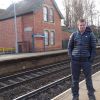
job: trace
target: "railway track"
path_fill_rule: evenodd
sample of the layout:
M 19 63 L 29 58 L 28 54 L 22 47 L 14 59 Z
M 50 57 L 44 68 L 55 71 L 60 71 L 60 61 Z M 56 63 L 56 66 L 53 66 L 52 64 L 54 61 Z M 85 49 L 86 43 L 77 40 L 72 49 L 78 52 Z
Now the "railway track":
M 65 66 L 68 65 L 69 62 L 65 61 L 62 62 L 46 66 L 42 67 L 44 68 L 39 68 L 35 70 L 32 70 L 24 72 L 17 74 L 12 75 L 5 77 L 0 78 L 0 92 L 7 91 L 9 89 L 11 89 L 18 86 L 23 84 L 24 82 L 24 84 L 28 82 L 37 80 L 41 78 L 49 75 L 50 74 L 56 73 L 62 70 L 68 69 L 69 70 L 70 70 L 69 67 Z
M 56 81 L 46 85 L 38 89 L 32 91 L 28 93 L 18 97 L 12 100 L 49 100 L 54 97 L 54 94 L 58 95 L 57 94 L 56 92 L 55 94 L 56 90 L 58 93 L 60 91 L 60 93 L 63 89 L 63 92 L 66 86 L 67 86 L 66 90 L 67 89 L 70 87 L 68 86 L 72 84 L 70 83 L 71 81 L 71 75 L 68 76 L 64 77 Z M 95 64 L 94 63 L 93 67 L 97 67 L 100 66 L 100 62 Z
M 18 97 L 19 97 L 12 100 L 50 100 L 50 97 L 49 97 L 48 93 L 53 94 L 47 91 L 52 91 L 54 93 L 55 90 L 58 91 L 60 90 L 60 91 L 65 88 L 62 85 L 66 84 L 67 85 L 70 83 L 70 80 L 71 80 L 71 75 L 67 76 L 55 81 L 55 82 L 52 82 L 53 83 L 48 84 L 38 89 L 34 90 L 26 94 Z M 46 93 L 45 96 L 42 97 L 43 93 Z M 63 88 L 61 89 L 61 87 Z M 57 89 L 57 88 L 59 88 Z M 58 90 L 58 89 L 60 89 Z M 53 90 L 54 90 L 54 91 Z M 42 93 L 42 94 L 41 93 Z M 41 95 L 40 94 L 41 94 Z M 47 95 L 46 95 L 47 94 Z
M 12 89 L 16 87 L 20 87 L 20 85 L 22 85 L 26 83 L 26 84 L 31 82 L 32 81 L 40 80 L 40 79 L 44 77 L 48 77 L 48 76 L 53 74 L 58 73 L 64 70 L 69 72 L 65 72 L 68 74 L 66 75 L 70 74 L 70 72 L 69 61 L 62 61 L 64 62 L 60 62 L 55 64 L 49 65 L 39 68 L 35 70 L 32 70 L 24 72 L 17 74 L 12 75 L 5 77 L 0 78 L 0 93 L 1 93 L 8 90 L 14 90 Z M 98 55 L 95 60 L 95 63 L 99 62 L 99 58 L 100 58 Z M 40 99 L 31 99 L 34 100 L 42 100 Z M 18 94 L 17 96 L 13 96 L 14 98 L 19 96 Z M 42 99 L 45 100 L 51 100 L 49 99 Z M 9 100 L 7 99 L 2 99 L 5 100 Z M 31 88 L 32 89 L 28 91 L 30 91 L 33 89 Z M 23 94 L 26 93 L 25 91 Z M 42 87 L 44 85 L 43 83 Z M 54 94 L 53 92 L 52 96 Z M 39 88 L 41 85 L 38 87 Z M 13 99 L 8 99 L 11 100 Z M 23 99 L 26 100 L 28 99 Z M 21 100 L 23 100 L 22 98 Z M 36 88 L 35 89 L 36 91 Z

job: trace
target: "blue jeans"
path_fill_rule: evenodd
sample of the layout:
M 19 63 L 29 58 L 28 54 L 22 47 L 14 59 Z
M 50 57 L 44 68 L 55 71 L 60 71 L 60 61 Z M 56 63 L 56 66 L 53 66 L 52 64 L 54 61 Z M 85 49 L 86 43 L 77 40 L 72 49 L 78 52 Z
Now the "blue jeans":
M 87 60 L 82 61 L 78 60 L 73 60 L 72 58 L 71 65 L 72 79 L 72 92 L 73 96 L 79 96 L 79 79 L 81 71 L 82 68 L 86 81 L 86 84 L 88 92 L 88 95 L 90 95 L 94 94 L 94 90 L 92 82 L 91 73 L 91 71 L 92 67 L 91 69 L 92 65 L 91 62 L 86 59 Z

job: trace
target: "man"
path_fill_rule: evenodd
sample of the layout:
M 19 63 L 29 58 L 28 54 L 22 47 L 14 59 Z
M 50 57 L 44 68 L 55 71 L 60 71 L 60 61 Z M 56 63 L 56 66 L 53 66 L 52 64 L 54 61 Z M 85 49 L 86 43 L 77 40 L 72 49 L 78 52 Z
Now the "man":
M 95 90 L 94 90 L 92 82 L 91 73 L 91 69 L 93 60 L 96 54 L 96 39 L 94 35 L 90 29 L 89 27 L 86 27 L 86 23 L 84 19 L 80 19 L 80 21 L 79 19 L 77 23 L 78 29 L 78 31 L 71 34 L 68 44 L 68 53 L 71 59 L 71 64 L 72 80 L 72 93 L 73 97 L 72 100 L 79 100 L 79 78 L 81 70 L 81 68 L 83 72 L 86 80 L 86 84 L 88 92 L 89 100 L 96 100 L 94 93 Z

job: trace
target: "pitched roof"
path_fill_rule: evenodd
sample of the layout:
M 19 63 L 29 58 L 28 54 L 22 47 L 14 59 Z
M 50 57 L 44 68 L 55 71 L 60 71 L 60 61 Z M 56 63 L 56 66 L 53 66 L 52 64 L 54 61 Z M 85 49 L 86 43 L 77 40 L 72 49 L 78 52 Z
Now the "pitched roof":
M 54 4 L 54 5 L 58 12 L 62 20 L 63 18 L 64 20 L 64 17 L 61 12 L 56 2 L 54 1 L 56 0 L 52 0 Z
M 6 9 L 0 9 L 0 13 L 3 13 L 5 10 Z
M 0 9 L 0 15 L 2 15 L 2 14 L 5 10 L 4 9 Z
M 31 13 L 37 10 L 42 7 L 43 1 L 45 0 L 23 0 L 15 4 L 16 10 L 16 15 L 19 16 L 29 13 Z M 0 16 L 0 20 L 3 20 L 8 19 L 14 17 L 14 12 L 13 8 L 14 10 L 14 5 L 13 4 L 9 6 Z M 63 17 L 55 1 L 53 0 L 54 5 L 58 12 L 61 18 L 63 18 Z
M 42 6 L 42 0 L 23 0 L 15 4 L 16 10 L 16 15 L 18 16 L 29 13 L 33 12 Z M 6 10 L 0 17 L 1 20 L 10 18 L 14 17 L 14 4 L 13 4 L 9 6 Z

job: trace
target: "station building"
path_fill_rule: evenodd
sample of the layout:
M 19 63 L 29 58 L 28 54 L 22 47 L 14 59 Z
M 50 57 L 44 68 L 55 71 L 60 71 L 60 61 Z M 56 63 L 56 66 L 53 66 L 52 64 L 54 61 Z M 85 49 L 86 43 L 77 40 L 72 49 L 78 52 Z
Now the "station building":
M 17 28 L 16 26 L 17 32 L 17 38 L 18 48 L 19 52 L 33 52 L 42 51 L 57 50 L 62 49 L 62 41 L 64 40 L 68 40 L 69 36 L 70 35 L 66 32 L 62 31 L 61 23 L 61 19 L 63 19 L 63 16 L 60 11 L 55 1 L 56 0 L 23 0 L 15 4 L 16 14 L 16 22 Z M 5 10 L 0 10 L 0 48 L 15 48 L 16 38 L 15 27 L 15 20 L 14 5 L 12 4 Z

